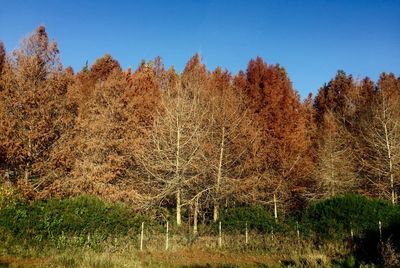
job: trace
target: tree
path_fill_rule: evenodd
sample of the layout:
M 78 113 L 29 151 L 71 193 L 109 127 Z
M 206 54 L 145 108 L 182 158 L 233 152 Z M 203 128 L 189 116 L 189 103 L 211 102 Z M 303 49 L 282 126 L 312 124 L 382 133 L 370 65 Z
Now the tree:
M 157 112 L 152 130 L 148 141 L 144 146 L 139 156 L 144 172 L 157 186 L 161 190 L 157 197 L 158 200 L 166 199 L 174 195 L 176 207 L 176 220 L 178 225 L 181 225 L 182 219 L 182 207 L 187 204 L 186 200 L 191 199 L 188 195 L 190 189 L 189 185 L 200 176 L 201 160 L 201 139 L 204 135 L 202 127 L 202 121 L 205 115 L 200 102 L 200 92 L 204 81 L 200 74 L 204 74 L 205 66 L 200 64 L 198 56 L 194 56 L 188 63 L 182 75 L 182 82 L 178 77 L 174 70 L 170 70 L 166 76 L 166 81 L 163 85 L 160 106 Z
M 398 182 L 396 179 L 400 174 L 400 87 L 399 80 L 392 74 L 383 73 L 378 82 L 378 88 L 373 103 L 370 108 L 370 113 L 365 116 L 363 121 L 362 128 L 366 145 L 363 154 L 363 158 L 364 170 L 372 182 L 373 189 L 377 189 L 379 196 L 390 197 L 391 202 L 395 204 L 396 188 Z
M 62 73 L 62 69 L 59 57 L 59 51 L 55 42 L 50 42 L 44 27 L 40 25 L 35 32 L 23 41 L 21 47 L 14 51 L 10 60 L 3 68 L 3 75 L 1 81 L 3 90 L 0 94 L 0 142 L 5 150 L 8 162 L 18 174 L 17 184 L 23 189 L 26 194 L 32 197 L 45 183 L 53 177 L 52 170 L 48 169 L 48 156 L 54 145 L 65 128 L 65 110 L 63 106 L 65 97 L 67 83 Z
M 329 113 L 333 112 L 336 118 L 342 121 L 343 124 L 348 124 L 351 122 L 351 118 L 354 113 L 356 108 L 355 104 L 355 100 L 357 95 L 357 90 L 352 76 L 346 74 L 343 70 L 339 70 L 336 74 L 335 78 L 329 81 L 329 83 L 320 88 L 316 97 L 314 105 L 316 110 L 317 120 L 318 124 L 323 122 L 325 113 Z
M 374 83 L 367 77 L 361 80 L 354 81 L 353 77 L 347 74 L 343 71 L 339 70 L 334 78 L 322 87 L 320 89 L 314 101 L 314 108 L 316 124 L 316 132 L 315 139 L 319 141 L 313 146 L 316 150 L 316 168 L 314 174 L 316 181 L 319 186 L 314 194 L 317 196 L 336 193 L 345 190 L 354 190 L 363 185 L 359 179 L 363 177 L 362 173 L 363 165 L 362 161 L 364 144 L 363 139 L 364 134 L 361 128 L 361 118 L 367 113 L 371 106 L 371 102 L 374 92 Z M 343 187 L 338 186 L 340 181 Z
M 53 186 L 52 192 L 67 196 L 85 193 L 97 195 L 109 200 L 124 200 L 135 204 L 138 208 L 142 208 L 149 203 L 152 188 L 145 185 L 145 181 L 138 176 L 137 167 L 138 163 L 135 156 L 152 124 L 153 116 L 152 110 L 156 108 L 159 95 L 159 86 L 153 70 L 148 66 L 141 66 L 132 74 L 123 73 L 119 68 L 114 68 L 105 80 L 101 79 L 95 82 L 88 98 L 82 103 L 77 104 L 76 117 L 73 129 L 64 137 L 68 142 L 60 145 L 58 158 L 68 158 L 66 170 L 68 170 Z M 83 94 L 78 89 L 74 89 L 75 94 Z M 76 96 L 71 96 L 73 100 L 80 98 Z M 81 85 L 78 77 L 78 87 Z
M 110 54 L 106 54 L 101 58 L 97 59 L 95 63 L 91 66 L 89 74 L 90 79 L 93 81 L 103 81 L 107 79 L 109 75 L 110 75 L 115 71 L 121 72 L 122 70 L 118 61 L 113 58 Z
M 321 131 L 317 145 L 316 158 L 316 166 L 314 172 L 316 180 L 317 189 L 315 194 L 320 197 L 331 197 L 337 194 L 348 192 L 355 188 L 358 184 L 353 152 L 349 145 L 348 147 L 349 133 L 341 125 L 340 121 L 337 120 L 332 112 L 325 112 L 324 119 L 320 131 Z
M 105 54 L 104 56 L 96 60 L 94 64 L 89 68 L 88 61 L 81 71 L 77 73 L 75 77 L 73 86 L 69 88 L 68 96 L 70 105 L 75 106 L 75 110 L 79 106 L 84 107 L 86 102 L 92 97 L 96 83 L 107 80 L 109 76 L 116 72 L 122 72 L 119 62 L 113 58 L 110 54 Z M 66 67 L 66 73 L 68 70 Z
M 239 74 L 235 81 L 236 86 L 242 90 L 246 96 L 247 102 L 246 104 L 249 108 L 259 126 L 261 133 L 261 147 L 257 155 L 259 166 L 259 171 L 263 178 L 256 178 L 250 185 L 254 187 L 260 201 L 267 202 L 264 197 L 271 196 L 275 193 L 280 195 L 281 199 L 289 200 L 289 196 L 294 195 L 301 191 L 299 184 L 303 178 L 309 175 L 311 170 L 310 143 L 307 135 L 305 110 L 301 103 L 298 95 L 293 89 L 290 81 L 284 69 L 278 65 L 268 65 L 259 57 L 255 60 L 251 60 L 248 65 L 247 72 Z
M 246 173 L 247 164 L 252 155 L 252 146 L 255 142 L 258 133 L 254 127 L 248 111 L 244 104 L 243 95 L 240 91 L 235 90 L 231 82 L 231 75 L 227 72 L 217 68 L 210 76 L 208 80 L 206 95 L 207 107 L 207 114 L 206 123 L 209 128 L 206 144 L 203 147 L 208 168 L 207 172 L 214 180 L 208 185 L 213 187 L 213 219 L 215 223 L 219 217 L 219 209 L 221 200 L 228 198 L 229 194 L 237 192 L 238 181 L 243 178 Z

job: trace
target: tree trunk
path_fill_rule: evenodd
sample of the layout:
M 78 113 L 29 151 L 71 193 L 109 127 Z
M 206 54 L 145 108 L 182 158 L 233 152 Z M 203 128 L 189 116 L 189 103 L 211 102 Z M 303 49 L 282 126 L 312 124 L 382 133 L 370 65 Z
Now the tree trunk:
M 176 182 L 180 188 L 179 182 L 180 184 L 180 176 L 179 172 L 180 166 L 180 137 L 181 133 L 180 132 L 179 117 L 177 117 L 177 132 L 176 151 L 176 171 L 175 169 Z M 181 190 L 182 189 L 178 188 L 176 195 L 176 209 L 177 225 L 180 226 L 181 224 Z
M 214 204 L 213 217 L 213 221 L 216 222 L 218 221 L 219 215 L 219 205 L 217 200 L 214 200 Z
M 193 234 L 196 235 L 197 235 L 198 231 L 198 211 L 199 201 L 199 197 L 196 197 L 195 201 L 194 212 L 194 217 L 193 221 L 194 219 L 193 226 Z
M 214 213 L 213 218 L 214 222 L 217 222 L 219 217 L 219 208 L 220 188 L 222 176 L 222 166 L 224 153 L 225 133 L 225 127 L 222 127 L 221 140 L 220 147 L 220 151 L 218 167 L 216 183 L 216 196 L 214 202 Z
M 387 126 L 385 122 L 384 126 L 385 138 L 387 150 L 387 154 L 389 163 L 389 173 L 390 179 L 391 197 L 391 201 L 394 206 L 395 203 L 395 199 L 394 180 L 393 169 L 392 156 L 390 142 L 389 140 Z
M 276 196 L 274 193 L 273 197 L 274 207 L 274 216 L 276 222 L 278 220 L 277 207 L 277 203 Z
M 28 184 L 30 174 L 29 176 L 30 173 L 29 170 L 29 163 L 27 163 L 26 166 L 24 173 L 24 179 L 26 184 Z
M 177 225 L 180 226 L 181 224 L 181 193 L 179 188 L 176 193 L 176 217 Z

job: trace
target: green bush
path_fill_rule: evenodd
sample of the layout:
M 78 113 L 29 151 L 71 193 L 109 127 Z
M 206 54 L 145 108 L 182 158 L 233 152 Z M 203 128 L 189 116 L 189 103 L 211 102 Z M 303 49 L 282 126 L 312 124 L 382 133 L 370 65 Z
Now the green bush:
M 16 202 L 15 204 L 0 209 L 0 229 L 7 231 L 16 238 L 27 239 L 34 238 L 42 240 L 68 235 L 80 236 L 84 235 L 95 234 L 105 237 L 110 235 L 127 234 L 129 230 L 136 231 L 140 228 L 140 223 L 146 219 L 142 216 L 136 214 L 124 204 L 110 204 L 103 201 L 96 197 L 84 196 L 65 199 L 51 199 L 44 201 L 36 201 L 30 204 L 23 201 Z
M 373 199 L 369 199 L 363 196 L 350 194 L 339 196 L 311 204 L 302 214 L 301 219 L 303 227 L 317 233 L 321 237 L 328 239 L 342 239 L 350 236 L 351 228 L 355 236 L 366 232 L 370 230 L 378 230 L 378 222 L 381 221 L 384 228 L 394 219 L 400 217 L 400 210 L 398 206 L 395 206 L 385 201 Z
M 224 231 L 236 231 L 243 232 L 247 222 L 248 230 L 255 230 L 259 232 L 265 233 L 276 232 L 286 232 L 290 229 L 289 225 L 279 221 L 275 221 L 274 217 L 271 214 L 267 209 L 261 206 L 250 206 L 246 207 L 229 208 L 221 211 L 220 220 L 223 227 Z M 215 228 L 218 226 L 216 224 Z

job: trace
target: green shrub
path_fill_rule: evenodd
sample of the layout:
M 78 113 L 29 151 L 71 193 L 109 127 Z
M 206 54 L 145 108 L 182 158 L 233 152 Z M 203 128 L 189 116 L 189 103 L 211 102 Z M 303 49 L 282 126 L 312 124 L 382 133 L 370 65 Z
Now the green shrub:
M 90 234 L 94 234 L 105 237 L 112 235 L 121 235 L 126 234 L 130 231 L 138 232 L 141 222 L 145 220 L 144 216 L 138 215 L 126 206 L 122 204 L 110 204 L 103 201 L 96 197 L 84 196 L 65 199 L 51 199 L 44 201 L 36 201 L 30 204 L 23 201 L 16 202 L 15 204 L 0 209 L 0 228 L 12 234 L 15 238 L 28 239 L 34 238 L 39 241 L 67 235 L 80 236 L 86 236 Z
M 271 214 L 267 209 L 261 206 L 250 206 L 246 207 L 229 208 L 221 211 L 220 220 L 223 227 L 224 231 L 236 231 L 243 232 L 245 229 L 247 223 L 248 230 L 255 230 L 259 232 L 265 233 L 276 232 L 286 232 L 290 229 L 289 225 L 279 221 L 275 221 L 274 217 Z M 218 227 L 215 225 L 214 229 Z
M 400 210 L 398 206 L 394 206 L 386 201 L 371 199 L 359 195 L 347 194 L 348 195 L 338 196 L 312 204 L 302 213 L 302 226 L 315 232 L 321 237 L 328 239 L 342 239 L 350 236 L 351 228 L 355 236 L 370 230 L 378 230 L 378 222 L 381 221 L 384 227 L 394 219 L 400 217 Z

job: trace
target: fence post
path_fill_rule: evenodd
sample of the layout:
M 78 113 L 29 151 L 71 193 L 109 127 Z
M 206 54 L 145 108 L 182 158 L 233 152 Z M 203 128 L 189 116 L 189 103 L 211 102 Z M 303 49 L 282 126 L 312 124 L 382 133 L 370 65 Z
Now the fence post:
M 144 222 L 142 222 L 141 229 L 140 245 L 140 251 L 144 250 L 143 249 L 143 245 L 144 231 Z
M 165 249 L 168 250 L 169 246 L 169 223 L 167 220 L 166 225 L 166 242 Z
M 274 240 L 274 230 L 272 225 L 271 230 L 271 238 L 273 242 Z
M 381 244 L 383 242 L 382 239 L 382 225 L 381 221 L 378 222 L 379 226 L 379 237 Z
M 222 234 L 221 221 L 219 221 L 219 232 L 218 245 L 220 249 L 222 246 Z
M 248 242 L 248 226 L 246 221 L 245 228 L 245 243 L 247 246 Z
M 300 233 L 298 221 L 296 221 L 296 229 L 298 242 L 300 245 Z
M 352 226 L 352 222 L 350 222 L 350 229 L 351 241 L 355 240 L 354 239 L 354 234 Z

